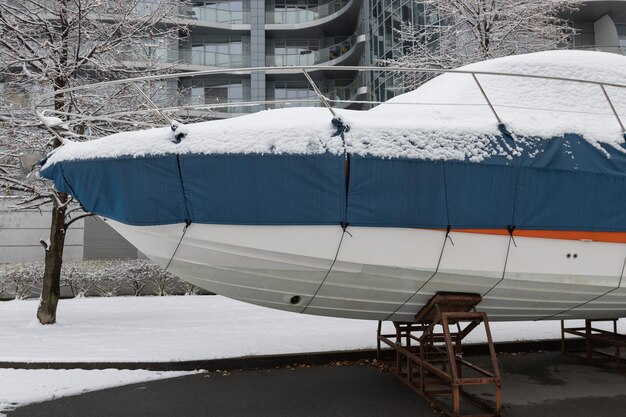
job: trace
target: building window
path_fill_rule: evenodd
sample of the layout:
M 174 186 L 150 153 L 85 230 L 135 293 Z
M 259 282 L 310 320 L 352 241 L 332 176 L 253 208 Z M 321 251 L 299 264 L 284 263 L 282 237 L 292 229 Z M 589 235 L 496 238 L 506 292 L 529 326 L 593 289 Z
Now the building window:
M 275 108 L 286 107 L 297 107 L 318 106 L 319 104 L 318 96 L 313 90 L 309 83 L 298 81 L 275 81 L 268 84 L 268 99 L 282 102 L 274 105 Z
M 380 60 L 391 59 L 400 51 L 410 48 L 409 44 L 403 44 L 398 32 L 404 24 L 411 24 L 415 27 L 420 27 L 429 24 L 438 24 L 438 17 L 436 7 L 426 11 L 424 5 L 418 1 L 410 0 L 373 0 L 369 21 L 370 64 L 376 65 Z M 381 72 L 372 74 L 371 83 L 371 89 L 372 99 L 376 101 L 386 101 L 398 93 L 394 79 L 393 74 Z
M 236 24 L 248 23 L 249 18 L 250 0 L 205 0 L 207 1 L 194 1 L 191 7 L 190 17 L 196 19 L 210 22 Z
M 230 36 L 191 37 L 191 49 L 189 58 L 187 60 L 189 64 L 196 65 L 237 68 L 245 66 L 249 60 L 249 55 L 244 55 L 244 47 L 241 36 L 237 35 Z
M 187 92 L 185 103 L 197 106 L 236 103 L 241 103 L 250 100 L 250 95 L 249 88 L 244 89 L 244 82 L 240 80 L 233 80 L 221 79 L 214 79 L 196 80 L 183 82 L 183 87 Z M 238 112 L 242 110 L 241 106 L 235 106 L 233 107 L 225 106 L 222 108 L 216 108 L 216 111 L 223 112 Z
M 292 24 L 311 21 L 322 18 L 336 12 L 348 3 L 348 0 L 335 0 L 329 1 L 307 0 L 275 0 L 272 2 L 266 2 L 266 15 L 268 23 L 287 24 Z

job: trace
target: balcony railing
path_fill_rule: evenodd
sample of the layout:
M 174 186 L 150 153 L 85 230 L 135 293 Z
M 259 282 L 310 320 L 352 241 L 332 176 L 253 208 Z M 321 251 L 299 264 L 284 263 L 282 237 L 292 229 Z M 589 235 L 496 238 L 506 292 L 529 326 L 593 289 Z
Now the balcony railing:
M 333 90 L 326 93 L 325 95 L 330 98 L 334 100 L 352 100 L 358 89 L 366 86 L 364 74 L 363 72 L 359 72 L 356 78 L 349 84 L 347 86 L 337 87 Z
M 276 10 L 266 12 L 266 23 L 273 24 L 293 24 L 304 23 L 314 21 L 330 15 L 337 12 L 349 3 L 349 0 L 337 0 L 313 7 L 301 6 L 294 6 L 293 8 L 281 9 L 274 9 Z
M 250 55 L 222 53 L 203 51 L 179 49 L 177 63 L 183 64 L 205 66 L 227 68 L 240 68 L 250 66 Z
M 266 57 L 266 66 L 297 66 L 316 65 L 324 62 L 328 62 L 338 58 L 347 53 L 356 43 L 358 36 L 356 33 L 349 38 L 339 43 L 317 50 L 313 50 L 305 48 L 301 49 L 298 53 L 290 54 L 268 54 Z
M 201 106 L 208 105 L 227 113 L 246 113 L 255 111 L 255 106 L 229 106 L 229 104 L 242 103 L 242 98 L 231 98 L 225 97 L 209 96 L 202 94 L 195 94 L 190 90 L 188 94 L 180 99 L 180 105 Z M 273 96 L 277 93 L 268 91 L 268 96 L 274 98 L 267 100 L 271 103 L 265 105 L 269 108 L 306 107 L 317 107 L 322 106 L 319 96 L 310 87 L 308 93 L 292 98 L 277 98 Z M 364 86 L 364 77 L 361 72 L 354 81 L 347 85 L 330 89 L 317 85 L 324 95 L 334 100 L 349 100 L 355 95 L 357 90 Z
M 180 8 L 179 16 L 183 18 L 214 23 L 235 24 L 246 24 L 250 23 L 250 13 L 242 11 L 233 11 L 214 7 L 200 6 L 185 6 Z
M 195 95 L 191 94 L 180 98 L 180 106 L 193 106 L 198 107 L 205 106 L 209 106 L 213 107 L 214 111 L 221 113 L 237 113 L 235 114 L 250 113 L 259 110 L 260 106 L 236 106 L 232 104 L 242 103 L 242 99 L 232 99 L 220 97 L 216 97 L 201 95 Z
M 626 55 L 626 47 L 622 46 L 615 46 L 593 45 L 585 45 L 583 46 L 575 46 L 571 49 L 580 50 L 596 51 L 603 52 L 615 53 L 617 54 Z
M 223 68 L 241 68 L 250 66 L 250 55 L 222 53 L 189 49 L 167 48 L 146 48 L 146 50 L 140 51 L 124 54 L 124 60 L 128 61 L 175 64 L 192 65 Z
M 301 97 L 297 99 L 276 99 L 273 103 L 266 105 L 267 108 L 272 109 L 277 109 L 299 107 L 321 107 L 322 105 L 319 98 L 316 94 L 312 92 L 310 96 L 305 97 Z

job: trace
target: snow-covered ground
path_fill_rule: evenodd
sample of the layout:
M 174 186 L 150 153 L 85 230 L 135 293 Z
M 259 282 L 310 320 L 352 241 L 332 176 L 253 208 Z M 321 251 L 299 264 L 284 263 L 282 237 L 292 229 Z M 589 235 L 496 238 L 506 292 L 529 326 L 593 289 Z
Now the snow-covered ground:
M 38 300 L 0 302 L 0 361 L 65 362 L 95 361 L 100 362 L 127 361 L 139 362 L 196 360 L 259 355 L 374 348 L 377 322 L 310 316 L 263 308 L 217 296 L 181 296 L 177 297 L 138 297 L 82 298 L 60 301 L 57 325 L 42 326 L 34 319 Z M 179 376 L 186 373 L 109 370 L 94 371 L 76 370 L 28 370 L 0 369 L 0 413 L 12 409 L 15 405 L 41 401 L 98 389 L 163 378 Z M 559 322 L 541 322 L 491 323 L 495 341 L 531 340 L 561 337 Z M 475 342 L 483 341 L 485 336 L 477 334 L 468 341 Z M 386 329 L 391 331 L 391 325 L 387 323 Z M 626 330 L 622 320 L 621 331 Z
M 40 326 L 35 318 L 37 300 L 0 302 L 0 361 L 85 362 L 109 362 L 120 361 L 143 362 L 196 360 L 258 355 L 375 348 L 376 322 L 304 315 L 259 307 L 218 296 L 179 296 L 175 297 L 134 297 L 84 298 L 61 300 L 58 311 L 58 324 L 51 326 Z M 539 322 L 491 323 L 494 340 L 503 341 L 547 339 L 560 337 L 559 321 Z M 478 334 L 467 341 L 478 342 L 484 340 L 483 335 Z M 386 322 L 387 330 L 391 331 L 392 325 Z
M 99 370 L 34 370 L 12 369 L 0 369 L 0 417 L 4 416 L 3 412 L 9 411 L 20 405 L 50 400 L 61 397 L 80 394 L 86 392 L 118 386 L 192 374 L 196 372 L 160 372 L 140 370 L 117 370 L 113 369 Z

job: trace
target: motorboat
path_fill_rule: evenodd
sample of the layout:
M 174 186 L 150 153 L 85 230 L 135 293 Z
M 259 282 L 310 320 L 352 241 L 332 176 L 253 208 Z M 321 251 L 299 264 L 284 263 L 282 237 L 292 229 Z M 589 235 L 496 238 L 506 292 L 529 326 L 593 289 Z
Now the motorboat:
M 438 292 L 472 293 L 483 296 L 478 307 L 494 321 L 585 318 L 616 318 L 626 316 L 626 149 L 623 123 L 626 119 L 626 57 L 607 53 L 575 51 L 552 51 L 484 61 L 441 74 L 414 90 L 364 112 L 321 107 L 274 109 L 231 119 L 121 133 L 87 142 L 67 141 L 49 156 L 39 173 L 53 181 L 57 190 L 71 194 L 87 211 L 97 214 L 155 263 L 196 286 L 240 301 L 300 313 L 370 320 L 412 321 L 415 314 Z

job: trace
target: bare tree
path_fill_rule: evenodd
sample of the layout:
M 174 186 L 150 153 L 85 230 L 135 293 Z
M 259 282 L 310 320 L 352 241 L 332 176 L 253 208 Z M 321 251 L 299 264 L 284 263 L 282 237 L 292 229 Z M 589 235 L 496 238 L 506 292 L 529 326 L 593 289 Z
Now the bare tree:
M 36 117 L 26 111 L 30 104 L 30 98 L 41 92 L 54 92 L 96 81 L 125 78 L 168 70 L 166 55 L 187 31 L 176 18 L 179 8 L 186 2 L 177 0 L 128 0 L 122 1 L 76 0 L 0 0 L 0 75 L 5 81 L 5 95 L 12 99 L 3 103 L 0 116 L 0 127 L 7 135 L 0 142 L 0 189 L 21 197 L 17 206 L 21 208 L 38 208 L 51 205 L 52 217 L 49 239 L 41 239 L 45 250 L 45 263 L 42 294 L 37 316 L 42 325 L 55 323 L 57 305 L 60 293 L 60 277 L 66 230 L 76 221 L 86 215 L 81 213 L 70 195 L 56 191 L 43 181 L 24 181 L 17 167 L 17 158 L 25 152 L 38 151 L 46 153 L 62 144 L 64 135 L 79 139 L 94 129 L 118 131 L 117 126 L 88 123 L 89 117 L 63 121 L 56 117 Z M 127 87 L 109 90 L 107 96 L 73 92 L 54 95 L 49 105 L 50 112 L 57 115 L 80 114 L 88 116 L 108 107 L 128 108 L 127 99 L 138 99 Z
M 0 275 L 5 283 L 7 291 L 11 293 L 14 298 L 19 300 L 29 298 L 37 290 L 40 283 L 41 272 L 44 266 L 39 262 L 36 263 L 24 263 L 6 264 L 0 265 Z
M 181 281 L 182 287 L 184 291 L 184 295 L 196 295 L 200 294 L 201 289 L 193 284 L 190 283 L 186 281 Z
M 444 69 L 454 68 L 474 62 L 516 54 L 555 49 L 570 45 L 575 32 L 566 16 L 577 10 L 583 2 L 578 0 L 416 0 L 423 10 L 424 21 L 419 25 L 414 25 L 410 22 L 404 22 L 394 35 L 400 41 L 395 45 L 394 58 L 383 60 L 379 63 L 387 66 Z M 402 87 L 415 88 L 428 78 L 428 74 L 407 74 L 402 81 Z
M 94 286 L 99 292 L 101 296 L 110 297 L 119 295 L 126 282 L 126 278 L 123 273 L 123 271 L 119 271 L 118 269 L 122 262 L 101 261 L 95 263 L 100 264 L 99 269 L 100 273 L 97 280 L 94 281 Z
M 158 267 L 154 269 L 154 274 L 150 281 L 153 287 L 154 295 L 161 296 L 165 296 L 170 295 L 173 293 L 177 279 L 175 276 L 168 272 L 160 270 Z
M 147 261 L 142 259 L 135 260 L 125 260 L 123 266 L 127 279 L 128 284 L 132 289 L 135 296 L 140 296 L 154 275 L 153 265 Z
M 82 265 L 74 262 L 67 262 L 63 264 L 62 275 L 65 286 L 69 287 L 73 297 L 84 297 L 93 289 L 95 277 L 93 275 L 87 268 L 82 268 Z

